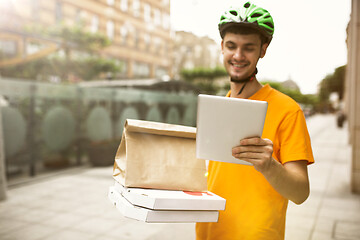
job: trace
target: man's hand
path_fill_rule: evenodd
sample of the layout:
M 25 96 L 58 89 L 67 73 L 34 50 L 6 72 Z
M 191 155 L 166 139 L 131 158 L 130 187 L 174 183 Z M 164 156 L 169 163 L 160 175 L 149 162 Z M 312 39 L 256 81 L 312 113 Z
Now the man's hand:
M 306 200 L 309 195 L 309 183 L 307 169 L 307 160 L 300 160 L 287 162 L 283 165 L 272 157 L 273 149 L 273 144 L 271 140 L 267 139 L 262 139 L 258 137 L 240 140 L 240 145 L 232 149 L 232 155 L 236 158 L 252 163 L 255 169 L 261 173 L 274 188 L 276 190 L 282 195 L 297 204 L 300 204 Z
M 240 141 L 240 145 L 232 149 L 232 155 L 236 158 L 243 160 L 250 163 L 254 166 L 256 170 L 262 173 L 268 171 L 271 166 L 272 162 L 275 161 L 272 157 L 273 149 L 273 144 L 271 140 L 267 139 L 263 139 L 258 137 L 253 137 L 255 138 L 250 138 L 244 139 Z

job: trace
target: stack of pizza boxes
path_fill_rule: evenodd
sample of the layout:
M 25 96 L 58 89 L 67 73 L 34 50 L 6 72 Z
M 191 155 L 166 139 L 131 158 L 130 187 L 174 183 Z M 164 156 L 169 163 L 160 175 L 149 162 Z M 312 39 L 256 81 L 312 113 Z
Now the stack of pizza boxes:
M 146 222 L 217 222 L 220 210 L 225 210 L 225 199 L 207 191 L 205 160 L 196 159 L 196 128 L 184 126 L 130 119 L 126 119 L 121 142 L 115 157 L 113 176 L 115 183 L 109 190 L 109 199 L 124 216 Z
M 163 223 L 172 222 L 176 223 L 205 222 L 218 222 L 219 210 L 224 210 L 225 206 L 226 200 L 208 191 L 204 192 L 198 192 L 166 190 L 135 188 L 127 188 L 115 181 L 115 184 L 109 188 L 108 196 L 110 200 L 121 213 L 126 217 L 150 223 Z

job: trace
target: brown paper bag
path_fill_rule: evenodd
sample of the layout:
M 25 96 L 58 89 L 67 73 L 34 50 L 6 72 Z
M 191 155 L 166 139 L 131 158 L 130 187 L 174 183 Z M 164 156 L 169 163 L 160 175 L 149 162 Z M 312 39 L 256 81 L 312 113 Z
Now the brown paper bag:
M 205 175 L 206 171 L 205 161 L 196 158 L 196 128 L 169 124 L 128 119 L 125 123 L 124 130 L 119 148 L 116 154 L 113 172 L 113 178 L 125 187 L 134 187 L 175 190 L 198 191 L 207 191 L 206 179 Z

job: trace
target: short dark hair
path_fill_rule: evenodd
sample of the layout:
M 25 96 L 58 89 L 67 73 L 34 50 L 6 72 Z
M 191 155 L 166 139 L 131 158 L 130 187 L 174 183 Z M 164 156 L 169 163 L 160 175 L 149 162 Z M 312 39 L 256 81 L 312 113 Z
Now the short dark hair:
M 268 39 L 256 29 L 252 27 L 248 26 L 242 26 L 240 27 L 236 25 L 233 25 L 228 27 L 224 30 L 223 35 L 224 36 L 229 32 L 235 34 L 241 34 L 246 35 L 255 34 L 259 36 L 261 41 L 261 45 L 268 42 Z

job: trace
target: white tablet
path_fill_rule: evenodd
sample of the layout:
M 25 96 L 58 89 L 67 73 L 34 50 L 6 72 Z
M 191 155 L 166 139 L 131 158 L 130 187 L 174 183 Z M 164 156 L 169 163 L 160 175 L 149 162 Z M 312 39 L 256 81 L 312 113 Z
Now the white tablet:
M 252 137 L 261 137 L 265 120 L 267 109 L 267 102 L 244 99 L 206 95 L 200 94 L 198 97 L 197 120 L 196 151 L 197 158 L 201 159 L 242 164 L 251 165 L 250 163 L 237 159 L 232 156 L 232 148 L 239 145 L 241 139 Z

